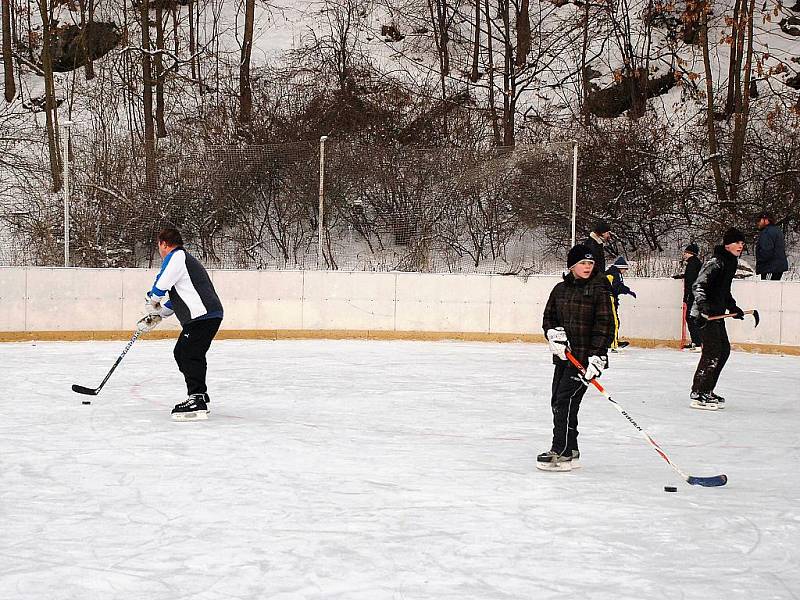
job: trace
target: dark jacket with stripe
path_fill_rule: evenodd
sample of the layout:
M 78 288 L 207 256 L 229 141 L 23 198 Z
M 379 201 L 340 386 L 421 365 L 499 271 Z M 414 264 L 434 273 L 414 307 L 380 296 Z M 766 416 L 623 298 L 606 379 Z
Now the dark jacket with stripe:
M 544 311 L 542 325 L 544 332 L 559 326 L 564 327 L 572 353 L 584 366 L 589 355 L 606 356 L 607 350 L 614 338 L 614 325 L 610 295 L 610 287 L 604 274 L 595 270 L 592 277 L 586 280 L 576 279 L 571 272 L 564 276 L 564 280 L 556 285 L 551 292 Z M 554 356 L 554 363 L 559 364 L 559 359 Z
M 614 265 L 612 265 L 606 270 L 605 274 L 610 286 L 612 297 L 616 305 L 618 305 L 620 295 L 631 294 L 631 289 L 625 284 L 623 275 L 620 269 Z

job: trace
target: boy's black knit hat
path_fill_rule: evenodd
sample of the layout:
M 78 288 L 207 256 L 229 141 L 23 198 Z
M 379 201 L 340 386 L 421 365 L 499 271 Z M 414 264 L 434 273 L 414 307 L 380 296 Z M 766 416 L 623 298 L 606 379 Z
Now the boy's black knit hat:
M 732 244 L 738 242 L 744 242 L 745 238 L 744 234 L 739 230 L 735 228 L 729 228 L 723 236 L 723 245 Z
M 694 242 L 690 242 L 686 247 L 684 251 L 685 252 L 691 253 L 695 255 L 699 254 L 699 249 L 698 245 Z
M 589 248 L 582 244 L 577 244 L 569 250 L 567 257 L 567 268 L 570 268 L 582 260 L 590 260 L 594 262 L 594 256 Z

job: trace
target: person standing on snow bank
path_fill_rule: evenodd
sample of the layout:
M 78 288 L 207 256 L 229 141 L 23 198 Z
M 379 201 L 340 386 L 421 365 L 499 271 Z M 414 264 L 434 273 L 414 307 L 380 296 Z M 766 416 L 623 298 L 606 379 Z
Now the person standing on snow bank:
M 612 235 L 609 224 L 604 220 L 599 220 L 594 226 L 588 237 L 581 243 L 589 249 L 593 256 L 597 272 L 601 274 L 605 272 L 605 248 L 611 239 Z
M 542 326 L 553 354 L 554 372 L 552 386 L 551 406 L 553 414 L 553 436 L 550 450 L 537 456 L 537 468 L 550 471 L 568 471 L 579 466 L 578 431 L 578 413 L 581 400 L 586 391 L 586 383 L 599 376 L 608 365 L 607 350 L 613 338 L 613 319 L 609 297 L 610 289 L 604 274 L 598 271 L 591 250 L 579 243 L 569 251 L 567 261 L 569 271 L 551 292 L 544 311 Z M 568 349 L 585 368 L 584 378 L 565 356 Z
M 685 314 L 685 318 L 690 337 L 690 344 L 686 345 L 683 349 L 699 353 L 701 344 L 701 337 L 700 330 L 695 320 L 691 315 L 691 311 L 695 301 L 692 287 L 702 267 L 702 261 L 698 258 L 699 248 L 696 243 L 692 242 L 686 246 L 683 255 L 683 260 L 686 263 L 684 273 L 672 276 L 676 279 L 683 279 L 684 284 L 683 301 L 686 305 Z
M 788 263 L 785 250 L 785 244 L 783 232 L 775 224 L 774 214 L 764 210 L 758 216 L 757 226 L 760 231 L 756 244 L 756 273 L 760 275 L 762 280 L 780 280 L 784 272 L 788 270 Z
M 722 245 L 717 245 L 712 256 L 702 267 L 692 288 L 695 300 L 691 315 L 697 322 L 702 331 L 702 354 L 694 376 L 691 394 L 691 407 L 704 410 L 717 410 L 725 407 L 725 399 L 713 392 L 720 375 L 730 355 L 730 347 L 724 319 L 708 320 L 709 317 L 725 314 L 726 310 L 735 314 L 734 318 L 743 319 L 745 314 L 737 305 L 731 294 L 731 284 L 737 269 L 738 259 L 744 248 L 744 234 L 737 229 L 732 228 L 725 232 Z
M 223 307 L 206 270 L 197 259 L 184 250 L 181 234 L 176 229 L 166 228 L 158 234 L 157 248 L 163 261 L 153 287 L 147 292 L 146 303 L 147 316 L 140 321 L 139 329 L 145 332 L 154 328 L 165 317 L 174 313 L 183 327 L 175 346 L 173 354 L 180 371 L 184 376 L 188 394 L 187 401 L 176 404 L 171 414 L 174 420 L 198 420 L 207 419 L 209 399 L 206 382 L 207 365 L 206 354 L 221 324 L 223 316 Z
M 612 310 L 614 321 L 614 336 L 611 347 L 612 352 L 616 352 L 619 348 L 623 348 L 629 345 L 628 342 L 619 343 L 619 331 L 620 327 L 619 310 L 619 296 L 625 294 L 629 295 L 636 299 L 636 293 L 631 290 L 624 282 L 623 271 L 627 271 L 629 267 L 627 260 L 623 256 L 619 256 L 609 268 L 605 271 L 605 275 L 609 282 L 611 291 Z

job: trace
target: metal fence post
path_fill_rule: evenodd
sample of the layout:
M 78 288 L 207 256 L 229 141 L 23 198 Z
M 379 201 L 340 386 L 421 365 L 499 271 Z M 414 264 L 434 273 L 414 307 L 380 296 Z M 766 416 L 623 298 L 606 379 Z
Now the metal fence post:
M 326 136 L 321 136 L 320 141 L 320 153 L 319 176 L 319 194 L 318 229 L 318 245 L 317 268 L 322 270 L 324 257 L 323 252 L 323 232 L 324 210 L 324 173 L 325 161 L 324 157 Z
M 571 232 L 571 247 L 576 244 L 576 215 L 577 193 L 578 156 L 578 145 L 577 141 L 573 141 L 573 166 L 572 189 Z

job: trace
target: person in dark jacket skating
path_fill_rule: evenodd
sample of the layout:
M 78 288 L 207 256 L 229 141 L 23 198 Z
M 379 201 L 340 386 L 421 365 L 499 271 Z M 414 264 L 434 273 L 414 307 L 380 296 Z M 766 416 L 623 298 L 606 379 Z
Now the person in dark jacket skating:
M 672 276 L 677 279 L 683 279 L 683 302 L 685 305 L 685 314 L 686 323 L 690 336 L 690 343 L 683 349 L 699 352 L 701 344 L 701 331 L 697 324 L 696 319 L 691 316 L 691 311 L 694 304 L 694 295 L 692 291 L 692 287 L 697 278 L 702 266 L 702 261 L 698 258 L 699 248 L 696 243 L 692 242 L 686 246 L 683 255 L 683 260 L 685 263 L 685 268 L 684 273 Z
M 743 319 L 744 313 L 737 305 L 731 293 L 731 284 L 737 269 L 738 259 L 744 249 L 744 233 L 732 227 L 723 235 L 723 244 L 715 247 L 713 255 L 702 267 L 692 288 L 695 300 L 691 315 L 702 329 L 702 354 L 694 376 L 691 394 L 691 407 L 706 410 L 717 410 L 725 407 L 725 399 L 714 393 L 720 374 L 730 355 L 730 345 L 726 330 L 725 319 L 709 320 L 709 317 L 726 314 L 726 310 L 738 319 Z
M 544 311 L 542 326 L 553 354 L 554 372 L 552 386 L 551 406 L 553 415 L 553 436 L 550 450 L 537 456 L 537 468 L 552 471 L 568 471 L 577 467 L 580 456 L 578 445 L 578 410 L 588 382 L 599 376 L 608 365 L 607 350 L 613 338 L 613 322 L 608 281 L 597 269 L 591 250 L 579 243 L 569 251 L 567 262 L 569 272 L 564 275 L 564 280 L 556 285 L 551 292 Z M 566 358 L 566 349 L 586 368 L 584 378 Z
M 611 347 L 612 352 L 616 352 L 619 348 L 628 346 L 628 342 L 624 342 L 620 343 L 619 338 L 620 321 L 619 316 L 619 295 L 629 295 L 636 299 L 636 293 L 629 288 L 624 282 L 623 272 L 627 271 L 629 267 L 627 260 L 623 256 L 619 256 L 609 268 L 605 271 L 605 275 L 609 282 L 611 292 L 612 312 L 614 323 L 614 335 Z
M 219 329 L 223 316 L 223 307 L 206 270 L 197 259 L 184 250 L 181 234 L 175 228 L 161 229 L 156 246 L 163 261 L 153 286 L 146 294 L 147 315 L 140 321 L 139 329 L 146 332 L 154 328 L 165 317 L 175 314 L 182 326 L 173 354 L 180 371 L 184 375 L 189 399 L 176 405 L 172 411 L 172 419 L 181 421 L 207 419 L 209 399 L 206 382 L 207 364 L 206 355 L 212 341 Z
M 599 220 L 594 226 L 588 237 L 581 243 L 590 250 L 594 258 L 596 271 L 601 274 L 605 272 L 605 250 L 606 246 L 611 239 L 612 235 L 609 224 L 604 220 Z
M 758 215 L 757 227 L 760 231 L 756 244 L 756 273 L 760 275 L 762 280 L 780 280 L 784 272 L 788 270 L 788 263 L 785 250 L 785 244 L 783 232 L 775 224 L 774 215 L 766 210 Z

